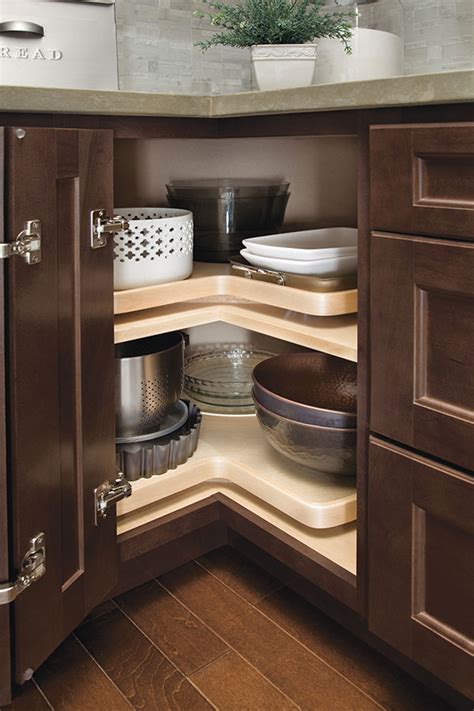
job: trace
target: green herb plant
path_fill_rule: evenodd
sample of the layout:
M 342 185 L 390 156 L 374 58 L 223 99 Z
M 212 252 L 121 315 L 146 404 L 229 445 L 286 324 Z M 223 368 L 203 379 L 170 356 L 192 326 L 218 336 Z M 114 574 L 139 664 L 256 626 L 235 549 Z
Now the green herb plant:
M 217 0 L 202 0 L 202 4 L 207 6 L 207 11 L 201 10 L 194 11 L 195 16 L 202 18 L 208 17 L 213 27 L 223 28 L 210 39 L 195 43 L 205 51 L 213 46 L 220 45 L 243 48 L 255 45 L 302 44 L 313 41 L 317 38 L 335 38 L 343 43 L 346 53 L 351 54 L 352 23 L 353 12 L 336 12 L 330 13 L 322 11 L 323 0 L 242 0 L 237 4 L 230 4 Z

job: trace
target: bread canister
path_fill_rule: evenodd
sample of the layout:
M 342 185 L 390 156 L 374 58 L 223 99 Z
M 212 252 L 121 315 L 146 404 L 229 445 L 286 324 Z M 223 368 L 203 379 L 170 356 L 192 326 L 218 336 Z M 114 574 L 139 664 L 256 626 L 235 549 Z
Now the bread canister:
M 115 9 L 115 0 L 20 0 L 0 0 L 0 84 L 6 85 L 85 89 L 118 90 L 118 78 Z

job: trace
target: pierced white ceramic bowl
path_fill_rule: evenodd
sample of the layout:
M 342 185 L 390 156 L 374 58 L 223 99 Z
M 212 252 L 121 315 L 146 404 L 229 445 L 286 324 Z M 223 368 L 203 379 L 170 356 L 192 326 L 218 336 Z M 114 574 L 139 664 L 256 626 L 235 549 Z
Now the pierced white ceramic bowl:
M 115 234 L 114 239 L 114 289 L 118 291 L 143 287 L 171 282 L 185 279 L 191 275 L 193 268 L 193 216 L 190 211 L 170 208 L 133 208 L 117 208 L 116 212 L 129 221 L 129 229 Z

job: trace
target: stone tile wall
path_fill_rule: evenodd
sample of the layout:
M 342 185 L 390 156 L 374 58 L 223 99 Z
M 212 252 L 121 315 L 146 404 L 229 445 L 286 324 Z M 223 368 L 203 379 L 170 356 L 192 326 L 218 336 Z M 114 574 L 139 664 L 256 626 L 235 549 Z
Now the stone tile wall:
M 212 34 L 208 23 L 193 16 L 193 10 L 200 4 L 191 0 L 116 0 L 119 55 L 120 88 L 128 90 L 204 94 L 237 92 L 249 90 L 251 86 L 249 51 L 217 47 L 202 54 L 199 48 L 194 47 L 194 43 Z M 404 0 L 406 68 L 408 74 L 435 72 L 474 67 L 474 0 Z
M 474 0 L 405 0 L 405 69 L 407 74 L 416 74 L 428 72 L 437 72 L 474 67 Z

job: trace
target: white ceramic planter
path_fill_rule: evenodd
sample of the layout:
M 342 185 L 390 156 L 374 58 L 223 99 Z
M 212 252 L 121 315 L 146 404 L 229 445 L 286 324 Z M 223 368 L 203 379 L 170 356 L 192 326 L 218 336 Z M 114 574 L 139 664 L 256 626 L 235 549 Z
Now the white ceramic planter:
M 353 30 L 352 47 L 352 54 L 346 54 L 342 43 L 335 39 L 318 39 L 318 60 L 313 83 L 320 84 L 375 79 L 397 76 L 404 74 L 403 45 L 401 38 L 396 34 L 374 29 L 358 28 Z
M 291 88 L 312 85 L 315 71 L 317 52 L 317 44 L 301 44 L 299 45 L 257 45 L 252 47 L 251 56 L 256 86 L 261 90 L 269 90 Z

